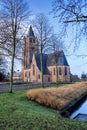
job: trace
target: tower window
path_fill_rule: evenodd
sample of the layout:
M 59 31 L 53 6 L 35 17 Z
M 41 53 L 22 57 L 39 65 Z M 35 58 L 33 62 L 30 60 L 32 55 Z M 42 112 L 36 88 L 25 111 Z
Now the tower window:
M 29 41 L 32 42 L 32 38 L 31 37 Z
M 32 47 L 32 51 L 33 50 L 36 48 Z

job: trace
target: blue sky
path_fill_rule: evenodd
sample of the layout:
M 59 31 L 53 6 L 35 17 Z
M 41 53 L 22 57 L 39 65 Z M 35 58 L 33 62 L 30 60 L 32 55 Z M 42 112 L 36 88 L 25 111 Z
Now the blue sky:
M 81 55 L 86 54 L 87 50 L 87 47 L 86 42 L 82 42 L 84 43 L 81 43 L 80 47 L 76 49 L 78 51 L 73 52 L 72 50 L 72 46 L 69 48 L 67 52 L 65 52 L 67 59 L 71 69 L 71 73 L 74 74 L 78 74 L 80 77 L 81 73 L 85 72 L 86 74 L 87 72 L 87 57 L 79 57 L 74 55 Z M 54 19 L 52 15 L 49 15 L 50 10 L 51 12 L 52 6 L 52 0 L 29 0 L 30 4 L 30 8 L 32 11 L 32 15 L 35 15 L 39 13 L 44 13 L 49 18 L 50 22 L 54 28 L 55 33 L 58 33 L 58 31 L 60 28 L 60 26 L 58 24 L 57 19 Z M 66 38 L 68 39 L 64 39 L 65 41 L 65 45 L 67 45 L 67 47 L 70 43 L 70 38 L 71 38 L 73 34 L 71 32 L 71 37 L 70 35 Z M 71 44 L 73 45 L 74 44 L 73 41 L 73 39 Z M 67 55 L 71 55 L 72 56 L 67 56 Z
M 34 14 L 42 12 L 46 14 L 48 14 L 51 9 L 51 4 L 52 0 L 30 0 L 30 7 Z

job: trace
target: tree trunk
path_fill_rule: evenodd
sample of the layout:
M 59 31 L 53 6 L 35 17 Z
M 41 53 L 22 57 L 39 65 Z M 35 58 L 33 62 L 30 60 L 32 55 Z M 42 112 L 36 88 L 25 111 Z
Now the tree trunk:
M 13 81 L 13 75 L 14 67 L 14 63 L 15 51 L 15 43 L 14 43 L 12 51 L 12 57 L 11 64 L 10 77 L 10 85 L 9 92 L 12 93 L 12 89 Z
M 44 87 L 43 78 L 43 60 L 42 51 L 40 54 L 40 58 L 41 70 L 41 87 L 45 88 Z
M 58 86 L 58 71 L 57 62 L 56 65 L 56 83 Z

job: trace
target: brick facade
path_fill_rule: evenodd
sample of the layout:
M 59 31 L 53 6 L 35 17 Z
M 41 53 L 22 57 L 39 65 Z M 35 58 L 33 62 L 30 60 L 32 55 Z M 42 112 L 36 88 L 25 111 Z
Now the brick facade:
M 22 78 L 24 81 L 25 82 L 31 82 L 40 83 L 41 81 L 41 72 L 39 66 L 38 68 L 39 64 L 38 66 L 37 61 L 40 60 L 35 58 L 37 57 L 35 57 L 38 52 L 38 41 L 36 37 L 35 37 L 31 26 L 30 28 L 29 33 L 29 37 L 28 35 L 25 39 L 24 37 L 23 44 L 22 60 Z M 58 79 L 59 83 L 60 81 L 63 82 L 69 82 L 70 80 L 70 68 L 66 60 L 66 63 L 59 64 L 57 65 Z M 53 82 L 53 83 L 57 81 L 56 76 L 57 78 L 56 73 L 57 75 L 56 71 L 56 67 L 55 64 L 53 65 L 49 65 L 47 66 L 47 70 L 48 72 L 43 75 L 44 84 L 45 83 Z M 65 58 L 64 55 L 63 58 Z
M 24 76 L 22 77 L 24 77 L 24 81 L 27 82 L 36 82 L 40 83 L 41 81 L 41 73 L 37 66 L 34 54 L 33 56 L 31 66 L 31 68 L 29 69 L 24 69 L 24 74 L 23 72 Z M 59 66 L 61 65 L 57 66 L 58 74 L 58 81 L 61 82 L 69 82 L 70 80 L 70 67 L 68 66 Z M 43 80 L 44 78 L 44 83 L 52 82 L 55 83 L 57 79 L 55 78 L 57 77 L 56 74 L 56 66 L 50 66 L 48 67 L 49 73 L 49 74 L 44 75 Z M 62 70 L 61 71 L 61 72 L 58 71 Z
M 58 81 L 61 82 L 69 82 L 70 80 L 70 70 L 69 66 L 63 66 L 59 65 L 57 66 L 58 76 Z M 56 70 L 56 66 L 50 66 L 48 67 L 50 74 L 50 78 L 51 82 L 56 82 L 57 80 L 57 75 L 56 77 L 57 73 Z M 65 75 L 65 69 L 66 67 L 66 71 L 67 71 Z M 61 69 L 61 73 L 60 74 L 59 69 Z

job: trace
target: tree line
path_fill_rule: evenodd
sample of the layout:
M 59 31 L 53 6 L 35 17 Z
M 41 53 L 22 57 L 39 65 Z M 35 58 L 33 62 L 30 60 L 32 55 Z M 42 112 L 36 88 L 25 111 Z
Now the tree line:
M 24 0 L 1 0 L 0 3 L 1 7 L 0 14 L 0 22 L 1 20 L 0 29 L 0 49 L 3 50 L 3 51 L 6 56 L 11 58 L 10 73 L 10 81 L 9 92 L 12 93 L 13 78 L 14 66 L 14 60 L 16 56 L 16 48 L 20 40 L 21 41 L 22 41 L 24 34 L 24 32 L 27 30 L 22 30 L 23 26 L 26 22 L 26 19 L 29 20 L 30 13 L 29 4 Z M 50 47 L 54 52 L 54 49 L 52 49 L 52 43 L 54 40 L 54 46 L 56 46 L 60 48 L 60 45 L 58 45 L 59 41 L 59 40 L 54 33 L 53 35 L 53 30 L 49 23 L 49 21 L 47 17 L 44 14 L 40 13 L 42 14 L 38 14 L 35 19 L 35 22 L 33 22 L 33 26 L 37 29 L 38 42 L 39 46 L 40 59 L 41 65 L 41 74 L 42 88 L 43 86 L 43 65 L 43 59 L 42 61 L 43 55 L 42 57 L 43 52 L 47 52 Z M 23 33 L 21 32 L 23 31 Z

